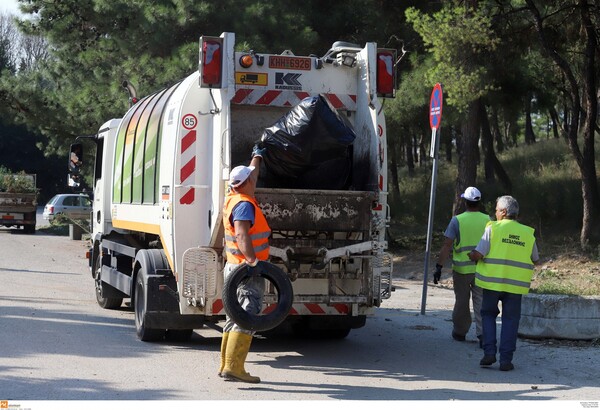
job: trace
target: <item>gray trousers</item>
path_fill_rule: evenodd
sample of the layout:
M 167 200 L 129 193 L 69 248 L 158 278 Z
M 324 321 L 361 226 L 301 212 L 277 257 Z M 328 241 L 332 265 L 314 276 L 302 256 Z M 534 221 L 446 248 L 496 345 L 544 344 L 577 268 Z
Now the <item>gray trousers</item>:
M 262 300 L 265 289 L 265 279 L 256 277 L 248 280 L 240 285 L 237 292 L 238 301 L 244 310 L 250 313 L 258 315 L 262 309 Z M 226 317 L 226 321 L 222 331 L 227 332 L 236 332 L 254 335 L 254 331 L 247 330 L 240 327 L 227 316 Z M 226 263 L 224 270 L 224 278 L 226 279 L 233 270 L 240 265 L 234 264 Z
M 477 336 L 482 335 L 482 321 L 481 317 L 482 289 L 475 285 L 475 274 L 461 274 L 453 271 L 453 276 L 455 299 L 455 303 L 452 316 L 453 326 L 453 332 L 458 335 L 463 336 L 467 334 L 472 323 L 470 304 L 472 298 L 472 302 Z

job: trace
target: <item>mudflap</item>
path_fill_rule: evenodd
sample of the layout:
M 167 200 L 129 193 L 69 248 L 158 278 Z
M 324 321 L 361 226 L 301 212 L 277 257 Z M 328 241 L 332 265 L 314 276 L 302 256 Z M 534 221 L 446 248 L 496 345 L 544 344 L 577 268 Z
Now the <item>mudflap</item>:
M 169 271 L 165 274 L 156 274 L 147 276 L 147 309 L 145 317 L 145 323 L 150 328 L 163 329 L 197 329 L 202 328 L 206 319 L 204 315 L 181 315 L 179 307 L 178 295 L 176 292 L 177 284 L 174 276 Z

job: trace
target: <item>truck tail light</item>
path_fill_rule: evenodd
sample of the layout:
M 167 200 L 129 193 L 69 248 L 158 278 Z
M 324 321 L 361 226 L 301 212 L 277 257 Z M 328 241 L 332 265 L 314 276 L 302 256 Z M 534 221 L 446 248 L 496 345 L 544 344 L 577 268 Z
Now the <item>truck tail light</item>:
M 396 59 L 396 50 L 388 49 L 378 49 L 377 54 L 377 78 L 376 83 L 378 96 L 395 98 L 396 71 L 394 66 Z
M 223 39 L 219 37 L 201 37 L 200 42 L 200 86 L 206 88 L 220 88 L 222 83 L 222 72 L 223 50 Z

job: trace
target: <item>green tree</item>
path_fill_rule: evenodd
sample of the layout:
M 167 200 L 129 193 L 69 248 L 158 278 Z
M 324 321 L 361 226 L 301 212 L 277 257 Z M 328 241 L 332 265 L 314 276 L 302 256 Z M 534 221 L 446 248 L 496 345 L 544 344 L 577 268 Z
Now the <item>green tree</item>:
M 436 82 L 442 82 L 446 96 L 445 103 L 453 107 L 461 114 L 461 128 L 457 138 L 458 158 L 458 172 L 455 191 L 455 204 L 459 203 L 460 194 L 468 185 L 475 185 L 479 152 L 478 145 L 481 122 L 480 99 L 486 96 L 493 87 L 483 56 L 495 49 L 499 42 L 492 29 L 491 19 L 477 7 L 477 1 L 467 2 L 448 2 L 440 11 L 430 15 L 419 12 L 413 8 L 407 10 L 407 19 L 421 36 L 426 46 L 433 56 L 435 64 L 428 73 L 427 78 L 430 87 Z
M 543 2 L 543 6 L 532 0 L 526 0 L 526 10 L 529 14 L 534 28 L 539 36 L 539 42 L 547 57 L 566 79 L 566 86 L 563 92 L 568 105 L 564 127 L 570 149 L 577 163 L 581 175 L 583 206 L 583 216 L 580 241 L 582 247 L 586 248 L 597 233 L 596 221 L 600 204 L 600 198 L 595 161 L 595 133 L 597 129 L 598 101 L 598 80 L 597 55 L 599 51 L 598 34 L 600 23 L 597 2 L 585 0 L 559 0 Z M 583 147 L 579 148 L 581 139 Z

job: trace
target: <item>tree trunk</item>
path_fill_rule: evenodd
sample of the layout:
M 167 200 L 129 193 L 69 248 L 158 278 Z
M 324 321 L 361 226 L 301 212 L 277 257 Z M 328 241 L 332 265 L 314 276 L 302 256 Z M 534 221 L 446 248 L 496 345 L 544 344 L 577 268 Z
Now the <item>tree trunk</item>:
M 498 177 L 505 191 L 508 193 L 512 193 L 512 184 L 509 177 L 495 153 L 494 148 L 494 143 L 485 105 L 481 100 L 480 103 L 480 112 L 481 130 L 482 134 L 481 136 L 483 152 L 484 152 L 484 161 L 486 168 L 486 182 L 494 182 L 494 174 Z M 490 167 L 490 171 L 492 175 L 491 178 L 487 179 L 488 167 Z
M 458 158 L 458 173 L 455 188 L 455 197 L 453 213 L 456 215 L 464 210 L 464 201 L 460 201 L 460 196 L 468 186 L 475 186 L 479 151 L 478 150 L 478 144 L 480 125 L 478 105 L 480 101 L 476 100 L 469 104 L 466 119 L 461 127 L 462 131 L 460 136 L 457 140 Z
M 531 99 L 528 97 L 525 103 L 525 143 L 529 145 L 536 142 L 536 138 L 533 129 L 532 125 L 531 112 Z
M 415 162 L 413 152 L 414 154 L 413 147 L 413 143 L 412 145 L 413 138 L 407 130 L 404 130 L 408 137 L 404 138 L 404 148 L 406 161 L 408 172 L 409 177 L 413 177 L 415 173 Z
M 417 134 L 412 134 L 412 148 L 411 146 L 412 152 L 413 160 L 421 165 L 421 161 L 419 157 Z
M 598 239 L 593 236 L 599 233 L 593 229 L 600 204 L 600 199 L 595 162 L 594 138 L 598 111 L 598 102 L 596 97 L 597 87 L 597 74 L 595 63 L 598 44 L 595 29 L 589 14 L 589 6 L 586 0 L 579 1 L 583 30 L 586 34 L 585 68 L 583 99 L 584 103 L 583 110 L 585 117 L 583 131 L 583 151 L 581 168 L 582 182 L 583 208 L 583 218 L 580 239 L 583 248 L 588 248 L 591 240 Z
M 501 153 L 504 151 L 504 146 L 503 135 L 500 129 L 499 123 L 498 112 L 497 108 L 492 107 L 492 111 L 490 121 L 492 135 L 494 140 L 496 144 L 496 152 Z
M 420 136 L 418 148 L 419 148 L 419 160 L 420 166 L 425 166 L 427 162 L 428 154 L 427 156 L 425 132 L 422 132 Z
M 560 137 L 559 130 L 559 126 L 560 122 L 558 114 L 555 108 L 556 107 L 551 107 L 549 111 L 551 119 L 552 119 L 552 127 L 553 135 L 555 139 L 559 139 Z

